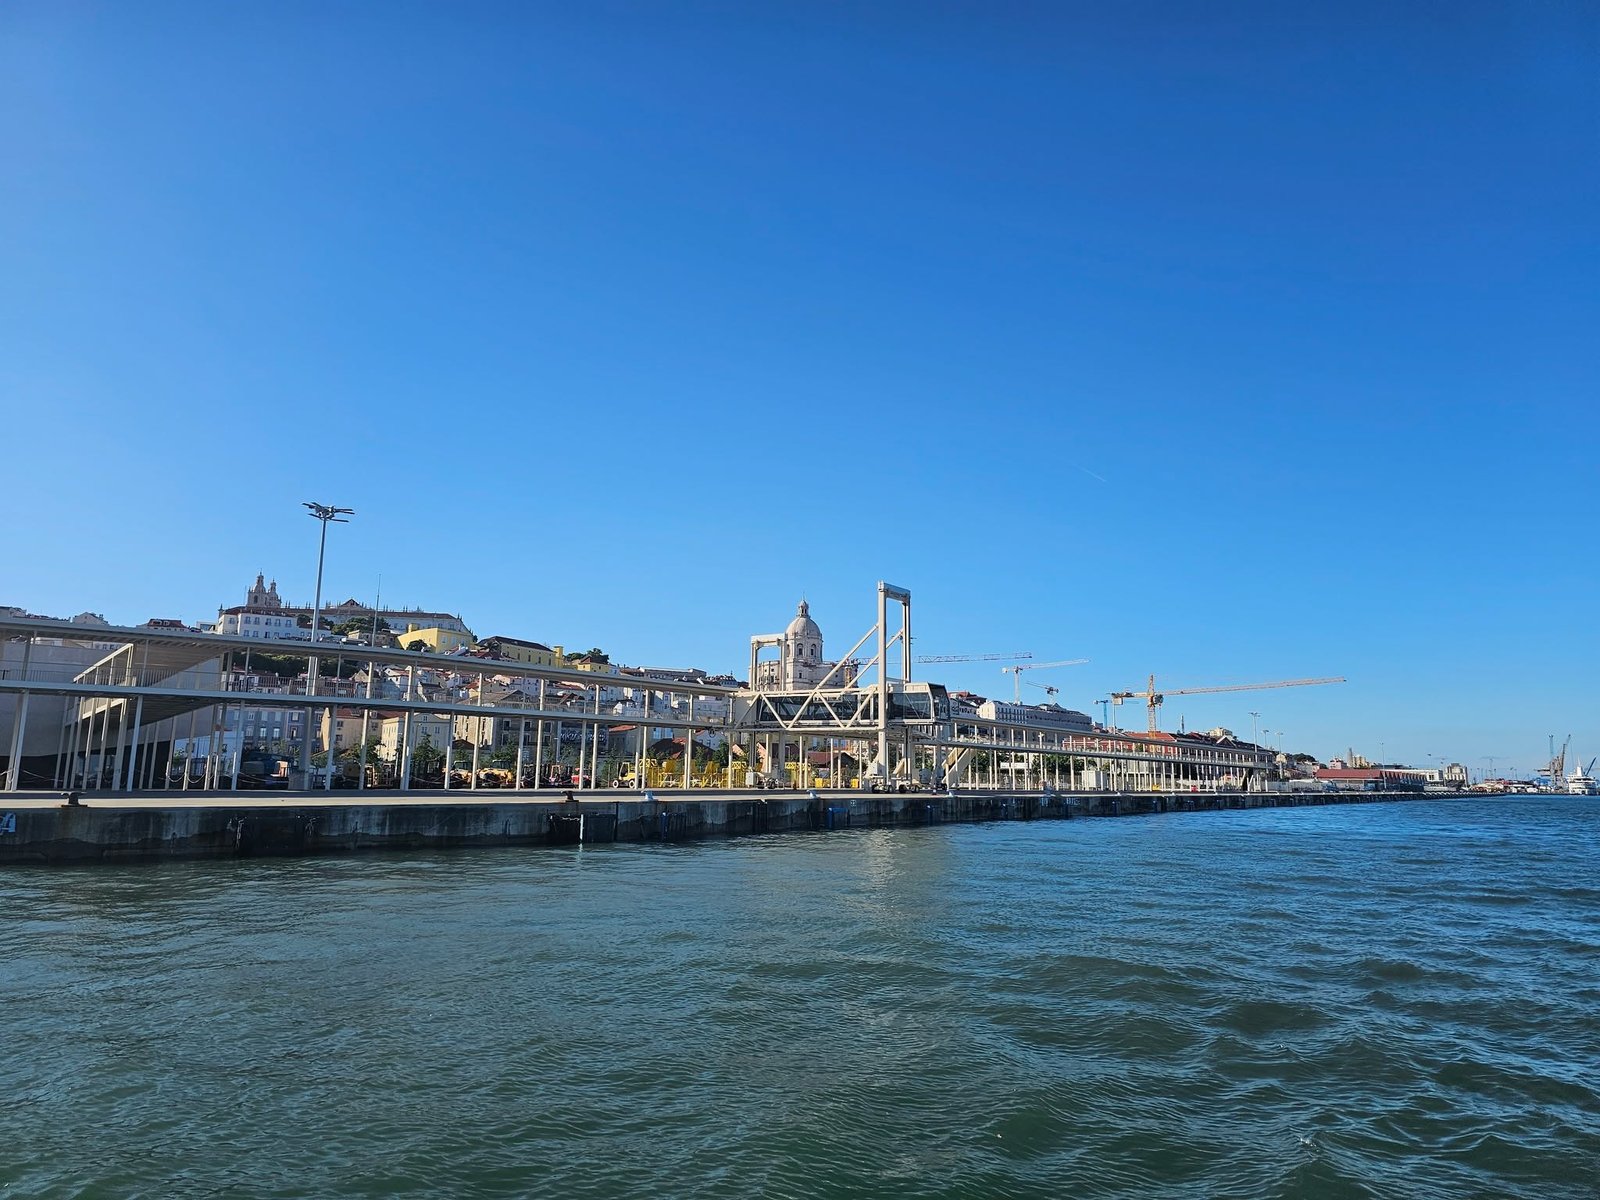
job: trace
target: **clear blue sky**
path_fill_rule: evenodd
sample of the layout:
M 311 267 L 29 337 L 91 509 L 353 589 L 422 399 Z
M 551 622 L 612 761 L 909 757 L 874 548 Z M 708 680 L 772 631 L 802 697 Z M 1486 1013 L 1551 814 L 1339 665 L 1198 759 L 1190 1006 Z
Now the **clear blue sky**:
M 1058 5 L 97 4 L 14 1 L 0 10 L 0 380 L 7 472 L 0 600 L 55 615 L 97 609 L 115 621 L 211 616 L 263 569 L 295 597 L 311 595 L 316 530 L 298 506 L 310 498 L 358 509 L 330 544 L 327 591 L 461 611 L 476 630 L 607 649 L 619 660 L 741 670 L 750 633 L 781 627 L 804 592 L 837 653 L 869 625 L 878 577 L 913 589 L 921 653 L 1013 651 L 1093 662 L 1047 675 L 1078 708 L 1153 671 L 1169 687 L 1343 673 L 1347 686 L 1168 702 L 1168 724 L 1282 727 L 1294 749 L 1534 763 L 1553 730 L 1600 754 L 1595 685 L 1600 343 L 1600 14 L 1594 4 Z M 948 682 L 997 694 L 1006 681 L 991 664 L 945 670 Z

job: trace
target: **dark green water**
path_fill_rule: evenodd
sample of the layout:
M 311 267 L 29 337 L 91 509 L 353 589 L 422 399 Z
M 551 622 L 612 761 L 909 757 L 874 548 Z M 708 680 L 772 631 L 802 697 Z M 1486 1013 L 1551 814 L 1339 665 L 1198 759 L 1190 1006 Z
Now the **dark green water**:
M 0 1196 L 1115 1197 L 1596 1197 L 1600 1172 L 1600 801 L 1544 797 L 748 839 L 717 844 L 43 871 L 0 874 Z

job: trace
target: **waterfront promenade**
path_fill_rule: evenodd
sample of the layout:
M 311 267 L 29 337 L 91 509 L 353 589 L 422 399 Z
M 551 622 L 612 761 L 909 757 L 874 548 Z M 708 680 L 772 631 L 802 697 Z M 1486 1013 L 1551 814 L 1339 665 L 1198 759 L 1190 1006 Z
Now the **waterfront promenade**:
M 381 800 L 328 791 L 276 793 L 97 794 L 87 801 L 55 792 L 14 793 L 0 809 L 0 865 L 85 863 L 186 858 L 311 855 L 500 846 L 526 847 L 704 839 L 781 832 L 833 832 L 851 829 L 1145 815 L 1168 812 L 1328 806 L 1421 798 L 1404 793 L 1159 793 L 971 792 L 929 793 L 696 791 L 689 793 L 596 792 L 509 797 L 504 791 L 459 792 L 446 799 L 436 790 L 386 793 Z

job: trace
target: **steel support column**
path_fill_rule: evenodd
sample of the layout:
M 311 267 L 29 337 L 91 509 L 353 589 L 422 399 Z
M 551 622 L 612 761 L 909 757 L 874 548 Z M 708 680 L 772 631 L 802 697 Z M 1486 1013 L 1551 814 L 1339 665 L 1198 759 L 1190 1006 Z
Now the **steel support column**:
M 397 748 L 397 772 L 401 791 L 409 790 L 411 778 L 411 729 L 413 713 L 408 708 L 403 716 L 399 733 L 400 744 Z M 408 699 L 411 689 L 408 686 Z
M 29 691 L 22 691 L 19 696 L 13 727 L 8 763 L 6 790 L 14 792 L 19 790 L 21 772 L 22 750 L 24 744 L 30 695 Z
M 124 768 L 121 790 L 131 792 L 137 785 L 137 768 L 144 702 L 142 693 L 136 700 L 130 740 L 132 751 Z
M 599 761 L 601 728 L 599 718 L 601 712 L 602 692 L 601 685 L 597 682 L 595 686 L 595 698 L 594 713 L 596 717 L 592 732 L 592 748 L 590 758 L 589 785 L 591 790 L 598 787 Z
M 475 717 L 475 733 L 471 763 L 472 779 L 469 787 L 474 788 L 478 787 L 481 756 L 481 747 L 483 735 L 483 719 L 482 715 Z M 482 686 L 480 681 L 480 702 L 482 698 Z

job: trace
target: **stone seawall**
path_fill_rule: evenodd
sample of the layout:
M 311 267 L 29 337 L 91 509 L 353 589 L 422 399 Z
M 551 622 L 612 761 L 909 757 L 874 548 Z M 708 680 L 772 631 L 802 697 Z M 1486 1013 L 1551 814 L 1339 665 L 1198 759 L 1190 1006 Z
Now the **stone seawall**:
M 497 800 L 481 792 L 442 802 L 435 792 L 364 803 L 331 800 L 326 792 L 245 800 L 232 795 L 190 796 L 180 803 L 148 796 L 92 798 L 78 805 L 62 803 L 59 794 L 18 795 L 14 802 L 0 803 L 0 864 L 53 864 L 214 857 L 306 855 L 497 846 L 538 846 L 686 840 L 781 832 L 819 832 L 965 822 L 1130 815 L 1155 812 L 1316 805 L 1420 798 L 1401 794 L 1104 794 L 1026 793 L 890 794 L 836 793 L 727 793 L 701 796 L 631 797 L 587 796 L 582 802 L 538 799 Z

